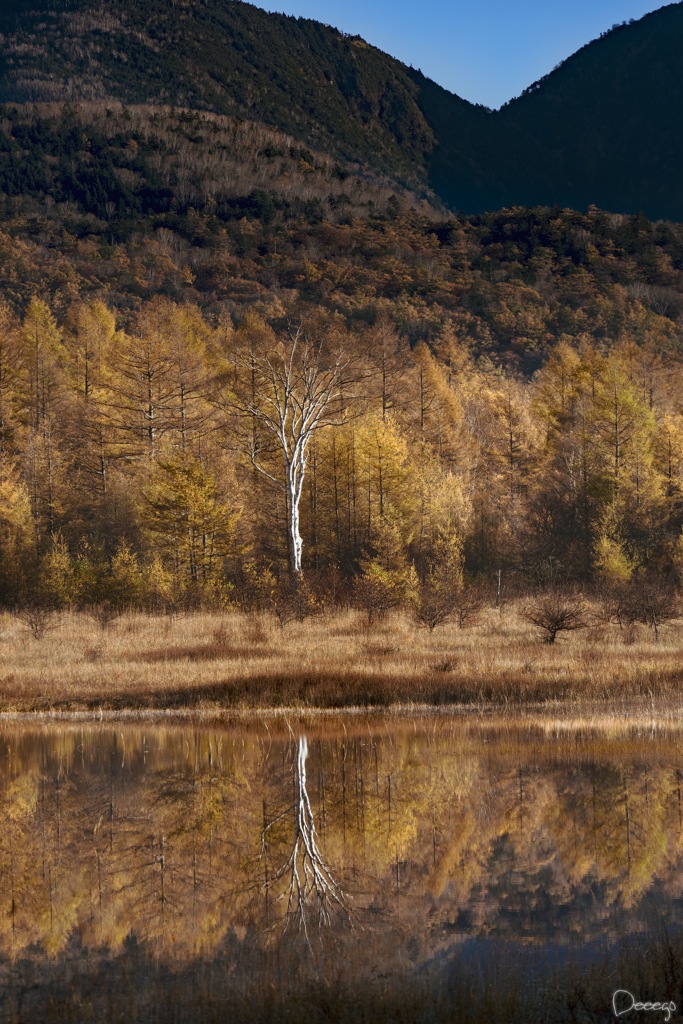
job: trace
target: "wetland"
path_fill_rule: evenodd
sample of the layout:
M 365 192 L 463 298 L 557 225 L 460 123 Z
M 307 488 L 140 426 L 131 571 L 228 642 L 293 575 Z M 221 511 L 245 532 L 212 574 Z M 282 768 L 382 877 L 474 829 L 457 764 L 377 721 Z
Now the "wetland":
M 218 722 L 6 721 L 0 729 L 0 876 L 0 1020 L 13 1024 L 37 1021 L 449 1021 L 600 1021 L 613 1019 L 612 996 L 621 989 L 642 1000 L 680 1004 L 683 975 L 683 725 L 677 715 L 536 716 L 456 714 L 410 715 L 362 713 L 332 716 L 294 714 Z

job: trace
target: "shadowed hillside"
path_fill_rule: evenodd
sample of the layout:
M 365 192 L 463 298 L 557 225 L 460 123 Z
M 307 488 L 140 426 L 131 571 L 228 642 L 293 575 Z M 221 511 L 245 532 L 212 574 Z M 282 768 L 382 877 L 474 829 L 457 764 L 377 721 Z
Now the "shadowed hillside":
M 636 21 L 616 27 L 569 58 L 561 66 L 503 108 L 498 117 L 501 122 L 535 138 L 546 155 L 545 165 L 538 169 L 525 191 L 518 181 L 515 201 L 529 204 L 555 202 L 581 209 L 591 203 L 616 211 L 645 212 L 648 216 L 683 220 L 683 192 L 680 169 L 683 161 L 683 140 L 679 129 L 683 98 L 683 74 L 680 57 L 683 34 L 683 4 L 677 2 Z M 501 203 L 511 199 L 509 187 L 501 197 Z

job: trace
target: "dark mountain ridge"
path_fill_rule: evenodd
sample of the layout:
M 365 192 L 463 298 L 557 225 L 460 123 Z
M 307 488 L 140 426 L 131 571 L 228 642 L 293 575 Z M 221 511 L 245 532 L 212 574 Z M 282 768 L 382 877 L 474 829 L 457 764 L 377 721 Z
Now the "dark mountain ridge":
M 681 219 L 683 215 L 683 190 L 680 171 L 683 148 L 680 120 L 683 109 L 683 68 L 680 57 L 683 40 L 683 4 L 677 3 L 662 8 L 636 21 L 617 26 L 570 57 L 551 73 L 500 110 L 498 120 L 541 142 L 546 158 L 543 174 L 520 201 L 532 204 L 548 201 L 550 177 L 554 178 L 561 204 L 582 208 L 591 203 L 608 209 Z
M 0 11 L 0 102 L 111 101 L 177 106 L 245 117 L 282 130 L 322 151 L 378 169 L 409 185 L 432 188 L 451 208 L 472 213 L 512 205 L 558 204 L 582 209 L 591 204 L 619 212 L 643 212 L 651 218 L 683 219 L 683 191 L 679 171 L 683 158 L 683 138 L 676 127 L 683 105 L 683 73 L 678 55 L 683 43 L 683 3 L 671 4 L 629 25 L 619 26 L 587 45 L 523 94 L 496 113 L 463 100 L 364 41 L 314 21 L 268 13 L 237 0 L 110 0 L 21 0 Z

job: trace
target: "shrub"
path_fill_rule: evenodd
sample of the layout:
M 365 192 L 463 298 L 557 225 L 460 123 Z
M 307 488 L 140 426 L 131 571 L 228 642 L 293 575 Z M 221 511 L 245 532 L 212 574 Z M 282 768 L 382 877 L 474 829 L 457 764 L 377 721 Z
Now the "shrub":
M 455 610 L 456 602 L 456 597 L 454 592 L 438 585 L 429 577 L 425 583 L 420 586 L 417 603 L 414 610 L 415 617 L 418 624 L 429 629 L 430 633 L 439 625 L 443 624 L 451 618 Z
M 605 621 L 618 623 L 621 628 L 631 628 L 638 622 L 652 629 L 657 640 L 661 625 L 677 617 L 680 610 L 679 594 L 672 583 L 652 574 L 634 576 L 629 582 L 612 586 L 601 597 L 602 615 Z
M 463 628 L 474 620 L 486 602 L 485 590 L 480 583 L 464 583 L 457 591 L 455 597 L 455 609 L 459 627 Z
M 678 594 L 674 587 L 666 581 L 654 576 L 647 576 L 643 578 L 636 578 L 631 585 L 632 592 L 630 606 L 634 621 L 639 622 L 653 629 L 655 637 L 658 640 L 660 625 L 675 618 L 679 615 L 679 603 Z
M 30 630 L 32 636 L 37 640 L 43 639 L 49 631 L 56 628 L 59 624 L 59 615 L 52 609 L 44 605 L 38 604 L 31 604 L 17 611 L 17 616 L 22 623 Z
M 552 590 L 539 595 L 524 608 L 523 615 L 525 619 L 540 629 L 543 642 L 550 644 L 554 643 L 559 633 L 574 631 L 588 626 L 585 602 L 580 596 Z
M 282 630 L 290 622 L 295 621 L 302 622 L 309 616 L 318 610 L 317 602 L 313 591 L 304 573 L 300 573 L 293 577 L 288 577 L 280 581 L 271 599 L 270 605 Z

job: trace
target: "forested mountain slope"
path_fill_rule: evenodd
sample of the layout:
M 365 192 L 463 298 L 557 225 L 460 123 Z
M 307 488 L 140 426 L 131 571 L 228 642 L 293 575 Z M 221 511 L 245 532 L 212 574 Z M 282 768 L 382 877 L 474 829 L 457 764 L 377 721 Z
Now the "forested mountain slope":
M 236 0 L 201 0 L 195 3 L 173 0 L 160 5 L 150 0 L 117 0 L 104 4 L 97 0 L 33 0 L 0 15 L 0 25 L 5 34 L 0 99 L 13 101 L 94 100 L 113 98 L 129 103 L 170 104 L 221 113 L 244 115 L 290 133 L 319 148 L 418 180 L 422 179 L 436 140 L 428 108 L 435 100 L 445 106 L 450 132 L 457 136 L 462 118 L 468 130 L 487 121 L 487 113 L 430 83 L 429 103 L 422 102 L 422 81 L 403 65 L 365 42 L 314 21 L 271 14 Z
M 228 314 L 238 320 L 251 308 L 269 316 L 284 308 L 322 308 L 340 314 L 350 327 L 368 325 L 387 315 L 407 343 L 431 342 L 448 326 L 477 351 L 532 371 L 561 337 L 584 335 L 613 344 L 627 334 L 651 339 L 661 351 L 678 349 L 683 288 L 683 228 L 633 217 L 547 208 L 515 208 L 484 216 L 453 217 L 382 176 L 303 147 L 290 137 L 240 119 L 148 108 L 105 109 L 95 104 L 88 106 L 5 107 L 0 127 L 0 285 L 4 298 L 21 314 L 34 294 L 40 294 L 60 316 L 74 298 L 102 298 L 125 314 L 156 293 L 197 304 L 212 316 Z
M 554 202 L 580 209 L 591 203 L 617 211 L 643 211 L 650 216 L 683 219 L 683 190 L 680 170 L 683 160 L 683 138 L 680 127 L 683 104 L 683 68 L 680 57 L 683 40 L 683 3 L 671 4 L 635 22 L 619 25 L 563 62 L 559 67 L 501 110 L 497 117 L 503 123 L 533 137 L 545 153 L 545 165 L 526 190 L 519 188 L 513 201 L 533 204 Z M 512 201 L 511 189 L 503 190 L 502 202 Z
M 497 113 L 467 102 L 355 36 L 351 37 L 315 21 L 270 14 L 239 0 L 169 0 L 161 6 L 148 0 L 20 0 L 1 11 L 0 101 L 121 101 L 132 104 L 173 105 L 248 118 L 286 132 L 318 150 L 372 167 L 419 187 L 429 186 L 456 211 L 479 212 L 507 205 L 557 204 L 582 208 L 592 203 L 617 212 L 643 212 L 653 218 L 683 219 L 683 189 L 680 184 L 683 141 L 677 129 L 683 104 L 683 78 L 678 57 L 683 43 L 683 3 L 671 4 L 633 23 L 617 27 L 584 48 Z

